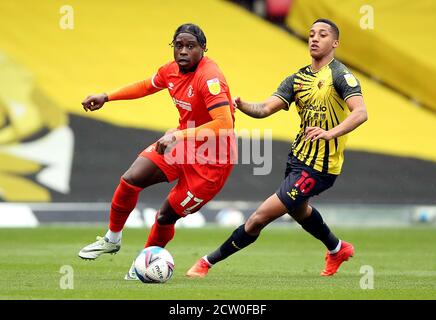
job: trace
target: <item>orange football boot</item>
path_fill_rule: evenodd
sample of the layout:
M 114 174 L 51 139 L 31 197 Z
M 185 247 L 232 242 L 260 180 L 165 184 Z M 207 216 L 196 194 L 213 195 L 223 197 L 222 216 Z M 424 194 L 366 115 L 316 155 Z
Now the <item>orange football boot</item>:
M 336 254 L 330 254 L 328 250 L 325 257 L 326 264 L 324 269 L 321 273 L 322 276 L 331 276 L 335 274 L 338 270 L 340 266 L 343 262 L 347 260 L 354 255 L 354 248 L 352 244 L 342 241 L 341 244 L 341 248 Z
M 204 278 L 207 274 L 209 270 L 211 267 L 207 261 L 206 261 L 202 258 L 201 258 L 186 272 L 186 276 L 196 278 Z

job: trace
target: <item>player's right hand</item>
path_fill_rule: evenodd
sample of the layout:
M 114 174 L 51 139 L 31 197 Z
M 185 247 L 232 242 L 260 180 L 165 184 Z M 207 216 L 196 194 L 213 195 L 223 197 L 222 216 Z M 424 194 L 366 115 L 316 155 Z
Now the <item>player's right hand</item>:
M 83 108 L 87 113 L 88 109 L 90 111 L 94 111 L 100 109 L 104 104 L 104 103 L 108 101 L 108 98 L 107 94 L 103 93 L 101 94 L 97 94 L 88 96 L 82 103 Z
M 173 132 L 167 133 L 157 141 L 155 149 L 159 155 L 160 153 L 161 155 L 165 153 L 165 151 L 169 151 L 175 144 L 177 140 L 175 135 L 173 134 L 174 130 Z

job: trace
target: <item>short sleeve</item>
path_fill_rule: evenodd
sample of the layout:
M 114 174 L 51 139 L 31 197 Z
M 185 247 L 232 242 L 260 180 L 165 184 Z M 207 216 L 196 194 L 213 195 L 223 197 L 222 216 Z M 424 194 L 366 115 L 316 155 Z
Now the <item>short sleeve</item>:
M 229 89 L 225 79 L 221 72 L 218 68 L 207 68 L 202 75 L 199 80 L 199 89 L 202 95 L 205 104 L 208 111 L 226 105 L 231 105 L 231 101 L 229 101 Z
M 157 88 L 158 89 L 163 89 L 167 88 L 167 71 L 170 64 L 171 63 L 169 63 L 165 65 L 160 67 L 157 72 L 153 75 L 151 80 L 153 87 Z
M 337 92 L 341 98 L 345 101 L 350 97 L 358 95 L 362 95 L 360 83 L 354 75 L 346 69 L 342 69 L 341 71 L 333 73 L 333 81 L 334 87 Z
M 291 104 L 294 100 L 294 88 L 293 90 L 294 84 L 294 77 L 295 75 L 293 74 L 282 81 L 274 94 L 273 92 L 273 96 L 276 96 L 285 102 L 287 106 L 286 106 L 285 110 L 289 110 L 290 103 Z

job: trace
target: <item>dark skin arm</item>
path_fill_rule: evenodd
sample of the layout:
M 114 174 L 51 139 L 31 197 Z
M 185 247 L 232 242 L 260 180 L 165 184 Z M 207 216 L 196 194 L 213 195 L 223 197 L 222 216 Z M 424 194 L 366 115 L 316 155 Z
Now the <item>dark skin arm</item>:
M 346 104 L 351 112 L 345 120 L 337 126 L 327 131 L 318 127 L 310 127 L 306 128 L 306 140 L 316 141 L 317 139 L 330 140 L 348 133 L 352 131 L 368 119 L 367 112 L 362 96 L 355 96 L 347 99 Z M 234 100 L 234 106 L 249 116 L 256 118 L 265 118 L 286 107 L 286 103 L 276 96 L 272 96 L 262 103 L 249 103 L 242 101 L 239 97 Z
M 86 112 L 89 111 L 94 111 L 100 109 L 104 104 L 104 103 L 108 101 L 108 96 L 105 92 L 101 94 L 96 94 L 88 96 L 82 103 L 83 108 Z
M 281 99 L 275 96 L 271 96 L 265 101 L 261 103 L 250 103 L 242 101 L 239 97 L 235 98 L 234 103 L 234 107 L 240 110 L 244 113 L 254 118 L 263 118 L 267 117 L 280 110 L 286 108 L 286 103 Z

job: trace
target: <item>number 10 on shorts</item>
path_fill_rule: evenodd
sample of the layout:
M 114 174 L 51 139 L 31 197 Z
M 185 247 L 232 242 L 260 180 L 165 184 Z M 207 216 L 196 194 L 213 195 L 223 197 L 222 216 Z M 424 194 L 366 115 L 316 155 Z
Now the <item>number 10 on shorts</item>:
M 185 214 L 190 214 L 194 208 L 195 209 L 198 206 L 203 202 L 203 199 L 196 198 L 190 191 L 187 191 L 187 197 L 179 204 L 183 207 L 185 207 L 189 204 L 192 205 L 182 211 Z

